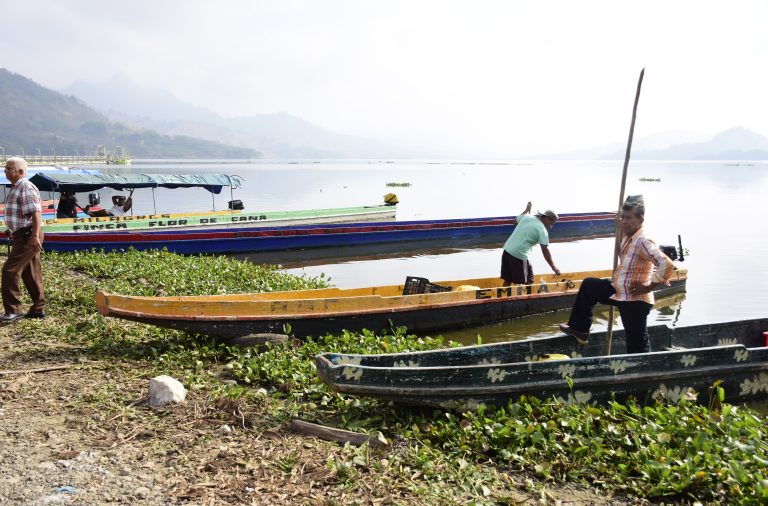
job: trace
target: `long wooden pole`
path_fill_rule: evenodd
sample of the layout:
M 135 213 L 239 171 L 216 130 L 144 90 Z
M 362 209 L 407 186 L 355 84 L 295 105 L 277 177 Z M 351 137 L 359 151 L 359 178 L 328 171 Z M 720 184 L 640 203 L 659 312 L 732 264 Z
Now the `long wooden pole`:
M 615 230 L 615 240 L 613 258 L 613 265 L 612 272 L 615 272 L 617 267 L 622 235 L 619 217 L 620 217 L 624 200 L 625 188 L 633 138 L 637 111 L 641 88 L 644 75 L 644 67 L 639 76 L 630 127 L 622 175 L 619 199 L 617 210 L 617 218 Z M 614 306 L 610 306 L 609 311 L 608 323 L 605 348 L 605 355 L 610 355 L 612 340 L 612 331 L 614 316 Z

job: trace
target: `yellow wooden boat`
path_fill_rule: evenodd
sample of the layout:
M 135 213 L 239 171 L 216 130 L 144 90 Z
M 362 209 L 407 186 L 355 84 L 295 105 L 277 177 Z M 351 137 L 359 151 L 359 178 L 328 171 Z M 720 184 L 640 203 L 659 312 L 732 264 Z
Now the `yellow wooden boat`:
M 103 315 L 115 317 L 227 339 L 258 333 L 284 332 L 290 325 L 290 333 L 298 337 L 367 329 L 375 331 L 403 326 L 416 333 L 479 325 L 532 314 L 570 308 L 583 278 L 589 277 L 610 277 L 611 270 L 567 273 L 537 276 L 535 285 L 529 286 L 518 285 L 503 287 L 499 278 L 467 279 L 432 283 L 422 278 L 408 278 L 405 284 L 346 289 L 332 288 L 310 290 L 205 296 L 159 297 L 137 297 L 97 292 L 96 305 Z M 670 287 L 662 287 L 655 292 L 660 296 L 684 290 L 688 271 L 681 269 L 676 271 Z

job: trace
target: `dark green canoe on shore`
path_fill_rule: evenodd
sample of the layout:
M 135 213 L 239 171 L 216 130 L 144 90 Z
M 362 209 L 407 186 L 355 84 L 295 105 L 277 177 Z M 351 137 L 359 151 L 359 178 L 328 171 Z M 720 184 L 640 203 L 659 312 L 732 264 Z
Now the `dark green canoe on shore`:
M 580 345 L 569 336 L 562 335 L 485 345 L 421 352 L 376 355 L 320 354 L 315 358 L 320 378 L 333 389 L 343 393 L 377 397 L 405 404 L 463 410 L 476 408 L 482 405 L 502 405 L 523 395 L 541 398 L 556 398 L 568 403 L 592 404 L 633 398 L 643 403 L 664 399 L 675 402 L 684 399 L 709 403 L 712 387 L 717 384 L 724 389 L 726 401 L 733 402 L 768 397 L 768 318 L 681 327 L 659 325 L 649 327 L 653 352 L 640 354 L 625 354 L 624 330 L 614 331 L 611 355 L 604 355 L 606 333 L 593 334 L 586 345 Z

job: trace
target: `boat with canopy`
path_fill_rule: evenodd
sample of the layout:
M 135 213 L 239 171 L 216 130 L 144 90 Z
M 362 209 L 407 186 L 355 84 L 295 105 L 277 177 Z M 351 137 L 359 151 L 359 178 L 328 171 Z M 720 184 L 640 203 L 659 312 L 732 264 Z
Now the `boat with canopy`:
M 242 186 L 242 178 L 236 175 L 216 174 L 193 174 L 177 175 L 155 174 L 90 174 L 68 173 L 37 173 L 29 179 L 41 191 L 86 193 L 105 188 L 120 190 L 151 189 L 153 197 L 153 213 L 148 215 L 132 215 L 43 220 L 43 232 L 69 232 L 74 233 L 98 230 L 137 230 L 148 229 L 158 226 L 175 228 L 181 230 L 204 229 L 211 226 L 228 228 L 259 225 L 298 225 L 324 223 L 358 222 L 388 220 L 395 217 L 395 205 L 385 203 L 380 205 L 292 211 L 245 211 L 241 202 L 233 199 L 233 190 Z M 183 213 L 157 213 L 155 193 L 156 188 L 203 188 L 215 196 L 228 187 L 231 199 L 227 210 Z

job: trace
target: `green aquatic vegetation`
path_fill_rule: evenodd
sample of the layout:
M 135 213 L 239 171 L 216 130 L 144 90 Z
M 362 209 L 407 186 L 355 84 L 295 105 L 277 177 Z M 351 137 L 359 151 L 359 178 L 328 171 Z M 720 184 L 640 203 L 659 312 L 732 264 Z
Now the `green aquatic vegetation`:
M 48 319 L 22 322 L 21 327 L 33 333 L 84 346 L 92 353 L 102 357 L 111 356 L 136 360 L 158 357 L 172 347 L 178 351 L 197 346 L 206 340 L 180 332 L 102 316 L 96 310 L 94 302 L 97 289 L 132 295 L 194 295 L 284 290 L 325 287 L 329 284 L 322 276 L 315 278 L 297 277 L 280 272 L 276 267 L 256 265 L 227 257 L 189 257 L 162 251 L 139 252 L 131 250 L 127 252 L 106 253 L 102 252 L 46 253 L 43 258 L 46 291 Z
M 242 382 L 269 388 L 273 394 L 284 399 L 281 409 L 272 414 L 278 421 L 295 417 L 372 434 L 380 431 L 389 442 L 406 441 L 410 450 L 400 455 L 412 471 L 417 470 L 426 480 L 435 466 L 461 482 L 462 462 L 476 466 L 491 462 L 501 470 L 524 470 L 553 483 L 573 482 L 642 497 L 669 500 L 728 501 L 747 504 L 768 500 L 768 478 L 764 469 L 768 459 L 768 434 L 761 417 L 748 409 L 726 405 L 717 410 L 689 403 L 642 406 L 635 403 L 612 403 L 604 407 L 562 404 L 556 401 L 522 398 L 501 408 L 462 413 L 410 408 L 375 399 L 349 396 L 333 392 L 317 380 L 313 357 L 323 351 L 350 353 L 380 353 L 428 349 L 443 346 L 441 339 L 408 337 L 403 329 L 395 329 L 391 335 L 377 336 L 371 333 L 326 336 L 293 346 L 272 347 L 260 355 L 252 350 L 233 350 L 229 368 Z M 343 473 L 355 475 L 355 462 L 346 462 Z M 480 481 L 472 493 L 493 484 Z
M 374 473 L 383 488 L 416 494 L 426 502 L 505 502 L 510 489 L 509 476 L 535 476 L 537 481 L 525 481 L 531 495 L 543 484 L 576 483 L 617 493 L 664 502 L 758 504 L 768 502 L 768 434 L 764 417 L 746 408 L 728 405 L 716 387 L 709 407 L 690 404 L 642 406 L 632 403 L 614 403 L 601 407 L 563 405 L 553 400 L 520 399 L 501 408 L 462 413 L 404 407 L 389 402 L 335 393 L 318 380 L 313 357 L 320 352 L 377 353 L 425 350 L 457 345 L 437 338 L 411 336 L 401 327 L 382 335 L 369 332 L 329 335 L 281 346 L 268 346 L 264 352 L 228 347 L 195 335 L 104 317 L 95 311 L 94 294 L 99 289 L 135 295 L 174 294 L 190 295 L 322 287 L 328 284 L 326 278 L 306 279 L 285 275 L 276 269 L 219 257 L 185 257 L 164 252 L 132 252 L 123 253 L 46 254 L 43 259 L 50 319 L 25 321 L 15 324 L 21 335 L 76 345 L 76 357 L 97 362 L 106 371 L 119 369 L 138 383 L 152 375 L 169 374 L 181 380 L 188 388 L 216 399 L 232 399 L 256 405 L 267 427 L 295 418 L 382 436 L 388 443 L 384 449 L 348 447 L 327 462 L 341 486 L 353 489 L 363 473 Z M 130 395 L 107 385 L 92 389 L 78 401 L 96 406 L 109 417 L 133 413 Z M 296 468 L 290 454 L 274 464 L 288 475 Z M 238 385 L 226 385 L 220 378 L 235 376 Z
M 157 250 L 142 252 L 131 249 L 125 252 L 97 252 L 47 253 L 44 260 L 59 263 L 76 272 L 80 272 L 99 279 L 103 288 L 123 294 L 152 296 L 159 295 L 207 295 L 306 289 L 327 287 L 328 282 L 323 275 L 314 278 L 298 277 L 282 273 L 276 266 L 258 265 L 224 256 L 185 256 Z
M 258 352 L 252 348 L 241 350 L 237 348 L 231 348 L 232 358 L 229 366 L 235 376 L 245 382 L 272 387 L 279 391 L 291 393 L 296 395 L 315 392 L 314 386 L 319 384 L 314 361 L 315 355 L 325 352 L 350 353 L 395 353 L 405 351 L 429 350 L 443 347 L 443 338 L 417 337 L 406 334 L 405 328 L 394 328 L 389 335 L 378 335 L 365 329 L 362 333 L 351 333 L 345 330 L 340 336 L 328 335 L 317 338 L 309 338 L 297 346 L 283 346 L 269 347 L 265 352 Z

